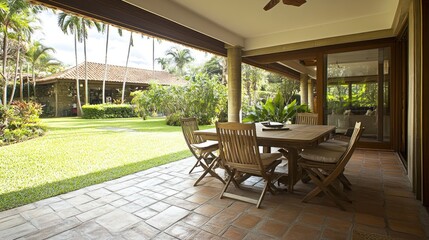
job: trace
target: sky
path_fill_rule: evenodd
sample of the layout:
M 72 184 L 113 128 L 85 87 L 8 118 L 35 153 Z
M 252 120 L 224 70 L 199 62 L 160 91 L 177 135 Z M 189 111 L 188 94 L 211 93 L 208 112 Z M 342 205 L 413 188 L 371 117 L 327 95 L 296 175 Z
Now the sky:
M 49 11 L 45 11 L 39 15 L 41 28 L 34 33 L 33 39 L 40 41 L 45 47 L 51 47 L 55 49 L 55 53 L 51 54 L 57 59 L 64 63 L 65 66 L 75 66 L 74 40 L 73 35 L 68 35 L 62 32 L 57 23 L 58 15 Z M 153 65 L 152 47 L 153 43 L 152 38 L 135 33 L 133 33 L 134 47 L 131 48 L 130 57 L 128 66 L 147 69 L 152 69 Z M 110 28 L 108 56 L 108 64 L 125 66 L 126 62 L 130 32 L 123 29 L 122 37 L 118 34 L 118 30 L 112 26 Z M 89 32 L 87 42 L 87 61 L 101 63 L 105 63 L 106 34 L 98 33 L 94 27 Z M 164 40 L 160 42 L 155 40 L 155 58 L 160 57 L 165 57 L 165 52 L 169 49 L 174 46 L 181 48 L 186 48 L 182 45 L 180 45 Z M 195 58 L 194 65 L 200 65 L 209 59 L 213 55 L 191 48 L 191 55 Z M 84 59 L 83 43 L 78 43 L 78 63 L 82 63 Z M 160 65 L 155 62 L 155 70 L 162 70 Z

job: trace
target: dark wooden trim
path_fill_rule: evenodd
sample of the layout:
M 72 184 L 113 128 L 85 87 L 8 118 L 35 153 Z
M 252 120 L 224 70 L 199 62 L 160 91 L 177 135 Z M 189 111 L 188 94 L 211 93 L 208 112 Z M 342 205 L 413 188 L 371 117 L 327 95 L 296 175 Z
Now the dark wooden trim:
M 326 55 L 322 53 L 318 53 L 316 57 L 317 61 L 317 69 L 316 90 L 316 95 L 317 93 L 316 100 L 316 107 L 315 112 L 318 113 L 318 124 L 324 124 L 324 112 L 326 101 L 323 100 L 325 100 L 326 88 L 325 79 L 327 78 L 326 67 L 327 62 Z
M 185 45 L 222 56 L 226 56 L 226 50 L 223 42 L 210 37 L 188 28 L 171 21 L 120 0 L 36 0 L 30 0 L 34 3 L 39 3 L 46 6 L 71 12 L 108 23 L 117 26 L 167 40 Z
M 354 51 L 377 48 L 386 46 L 387 44 L 391 44 L 395 42 L 395 38 L 386 38 L 382 39 L 372 40 L 349 43 L 334 45 L 313 48 L 307 49 L 284 52 L 268 54 L 256 56 L 252 56 L 246 57 L 262 64 L 286 60 L 293 60 L 314 57 L 316 54 L 321 53 L 325 54 L 343 52 Z
M 422 146 L 422 189 L 423 205 L 427 207 L 429 206 L 429 93 L 429 28 L 429 1 L 425 0 L 421 0 L 422 18 L 422 92 L 425 94 L 422 94 L 422 110 Z
M 391 110 L 394 110 L 393 115 L 398 117 L 395 119 L 391 119 L 397 121 L 396 126 L 398 126 L 395 137 L 396 141 L 392 142 L 394 150 L 398 152 L 400 156 L 405 168 L 408 168 L 407 162 L 407 158 L 406 154 L 407 152 L 408 122 L 408 40 L 408 21 L 403 27 L 398 35 L 396 43 L 396 50 L 394 53 L 392 61 L 393 60 L 397 66 L 392 70 L 396 70 L 391 73 L 396 75 L 392 78 L 398 83 L 391 85 L 394 87 L 393 92 L 394 96 L 402 96 L 392 99 L 397 106 Z
M 283 65 L 276 63 L 264 64 L 260 64 L 249 59 L 243 58 L 242 61 L 247 64 L 273 72 L 280 74 L 293 79 L 299 80 L 300 78 L 300 73 Z

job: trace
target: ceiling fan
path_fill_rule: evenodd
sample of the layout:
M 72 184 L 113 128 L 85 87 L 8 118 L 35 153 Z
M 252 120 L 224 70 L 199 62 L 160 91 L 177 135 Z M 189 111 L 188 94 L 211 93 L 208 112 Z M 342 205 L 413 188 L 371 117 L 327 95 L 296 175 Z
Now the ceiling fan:
M 298 7 L 307 2 L 305 1 L 307 0 L 282 0 L 284 4 L 289 5 L 297 6 Z M 272 8 L 280 2 L 280 0 L 270 0 L 265 6 L 263 9 L 266 11 L 271 9 Z

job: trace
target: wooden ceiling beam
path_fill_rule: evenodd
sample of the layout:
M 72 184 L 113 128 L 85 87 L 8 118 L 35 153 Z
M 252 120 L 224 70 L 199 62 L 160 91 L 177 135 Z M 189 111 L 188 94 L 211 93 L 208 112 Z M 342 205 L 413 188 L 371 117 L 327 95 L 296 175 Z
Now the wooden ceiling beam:
M 250 59 L 246 58 L 243 58 L 243 62 L 250 65 L 263 69 L 268 70 L 266 71 L 274 72 L 292 79 L 299 80 L 300 78 L 300 74 L 299 72 L 285 66 L 281 64 L 277 63 L 262 64 L 255 62 Z
M 225 57 L 227 55 L 227 51 L 223 42 L 198 32 L 142 9 L 127 3 L 121 0 L 111 0 L 107 1 L 103 0 L 30 0 L 32 3 L 39 4 L 52 8 L 81 15 L 89 18 L 98 20 L 115 26 L 138 32 L 184 45 Z M 295 79 L 299 79 L 299 73 L 280 64 L 271 62 L 267 63 L 256 61 L 250 58 L 244 57 L 243 62 L 263 69 L 281 74 Z
M 50 7 L 62 10 L 68 12 L 76 13 L 83 16 L 99 20 L 119 27 L 149 35 L 192 47 L 198 49 L 226 57 L 226 50 L 223 42 L 210 37 L 166 19 L 147 11 L 127 3 L 121 0 L 108 0 L 110 1 L 101 0 L 31 0 L 32 3 L 38 3 Z

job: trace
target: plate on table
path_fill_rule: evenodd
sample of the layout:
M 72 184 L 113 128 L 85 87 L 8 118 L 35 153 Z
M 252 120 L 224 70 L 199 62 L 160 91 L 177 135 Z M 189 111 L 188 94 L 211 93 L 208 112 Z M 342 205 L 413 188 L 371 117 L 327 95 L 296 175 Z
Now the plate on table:
M 277 129 L 283 128 L 284 124 L 279 122 L 273 122 L 267 121 L 269 122 L 261 122 L 261 123 L 264 127 L 271 128 L 279 128 Z

